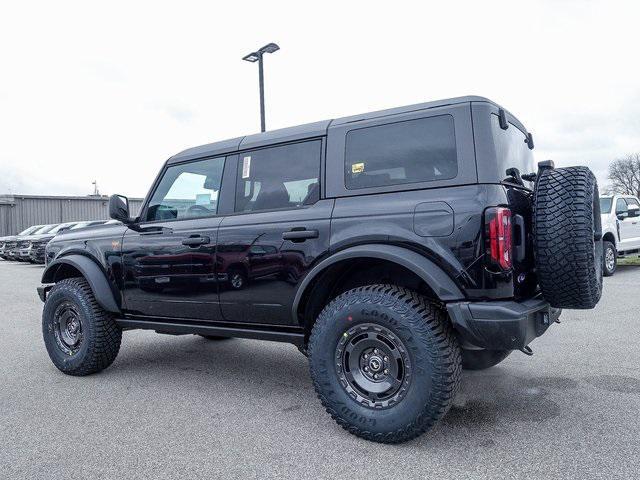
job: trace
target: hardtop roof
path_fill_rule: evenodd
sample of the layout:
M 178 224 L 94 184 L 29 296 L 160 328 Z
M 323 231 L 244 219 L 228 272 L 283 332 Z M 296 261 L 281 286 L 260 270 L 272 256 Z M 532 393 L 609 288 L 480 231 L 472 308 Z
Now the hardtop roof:
M 197 158 L 208 157 L 230 153 L 249 148 L 256 148 L 268 144 L 292 141 L 326 135 L 329 126 L 345 124 L 364 120 L 451 105 L 473 102 L 483 102 L 490 103 L 497 107 L 502 108 L 496 103 L 487 98 L 479 96 L 464 96 L 410 105 L 328 120 L 279 129 L 221 141 L 189 148 L 169 158 L 167 163 L 171 164 L 191 160 Z

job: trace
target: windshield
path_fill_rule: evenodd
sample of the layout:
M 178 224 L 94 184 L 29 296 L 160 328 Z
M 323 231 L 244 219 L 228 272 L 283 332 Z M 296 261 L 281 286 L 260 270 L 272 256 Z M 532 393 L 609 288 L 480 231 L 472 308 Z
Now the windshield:
M 37 230 L 32 233 L 35 235 L 49 233 L 52 229 L 56 227 L 55 223 L 54 225 L 48 225 L 44 226 Z
M 537 169 L 535 164 L 532 151 L 526 142 L 526 135 L 518 127 L 511 123 L 506 130 L 500 128 L 498 115 L 491 114 L 491 126 L 495 144 L 497 159 L 502 176 L 507 177 L 506 170 L 512 168 L 517 168 L 520 174 L 536 173 Z M 524 185 L 529 188 L 533 188 L 533 182 L 523 181 Z
M 601 197 L 600 200 L 600 207 L 601 213 L 607 213 L 607 214 L 611 212 L 612 202 L 613 198 L 611 197 Z
M 42 225 L 35 225 L 37 226 L 32 226 L 19 233 L 18 236 L 22 236 L 31 234 L 32 233 L 41 228 L 42 228 Z

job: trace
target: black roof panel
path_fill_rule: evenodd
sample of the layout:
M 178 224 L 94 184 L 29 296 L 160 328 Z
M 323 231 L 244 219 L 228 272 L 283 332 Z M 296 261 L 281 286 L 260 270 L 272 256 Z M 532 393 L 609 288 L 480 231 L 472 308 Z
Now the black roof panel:
M 232 153 L 242 149 L 259 147 L 264 145 L 326 135 L 329 125 L 340 125 L 357 121 L 450 105 L 472 102 L 486 102 L 500 106 L 486 98 L 478 96 L 465 96 L 422 103 L 356 115 L 295 126 L 212 143 L 191 148 L 183 151 L 170 158 L 167 163 L 171 164 L 192 159 Z

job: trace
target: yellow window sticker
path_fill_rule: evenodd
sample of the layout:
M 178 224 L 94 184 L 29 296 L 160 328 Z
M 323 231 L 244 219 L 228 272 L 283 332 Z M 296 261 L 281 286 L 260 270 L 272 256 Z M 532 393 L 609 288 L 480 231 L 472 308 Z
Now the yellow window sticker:
M 352 164 L 352 173 L 354 174 L 358 173 L 362 173 L 364 170 L 365 165 L 363 161 L 362 163 L 358 163 Z

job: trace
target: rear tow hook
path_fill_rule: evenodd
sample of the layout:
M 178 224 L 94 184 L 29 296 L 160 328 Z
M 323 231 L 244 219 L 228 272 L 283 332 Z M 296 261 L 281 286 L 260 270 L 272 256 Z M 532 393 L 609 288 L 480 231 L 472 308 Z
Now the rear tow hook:
M 520 351 L 528 356 L 532 356 L 534 353 L 532 349 L 528 345 L 521 348 L 520 347 Z

